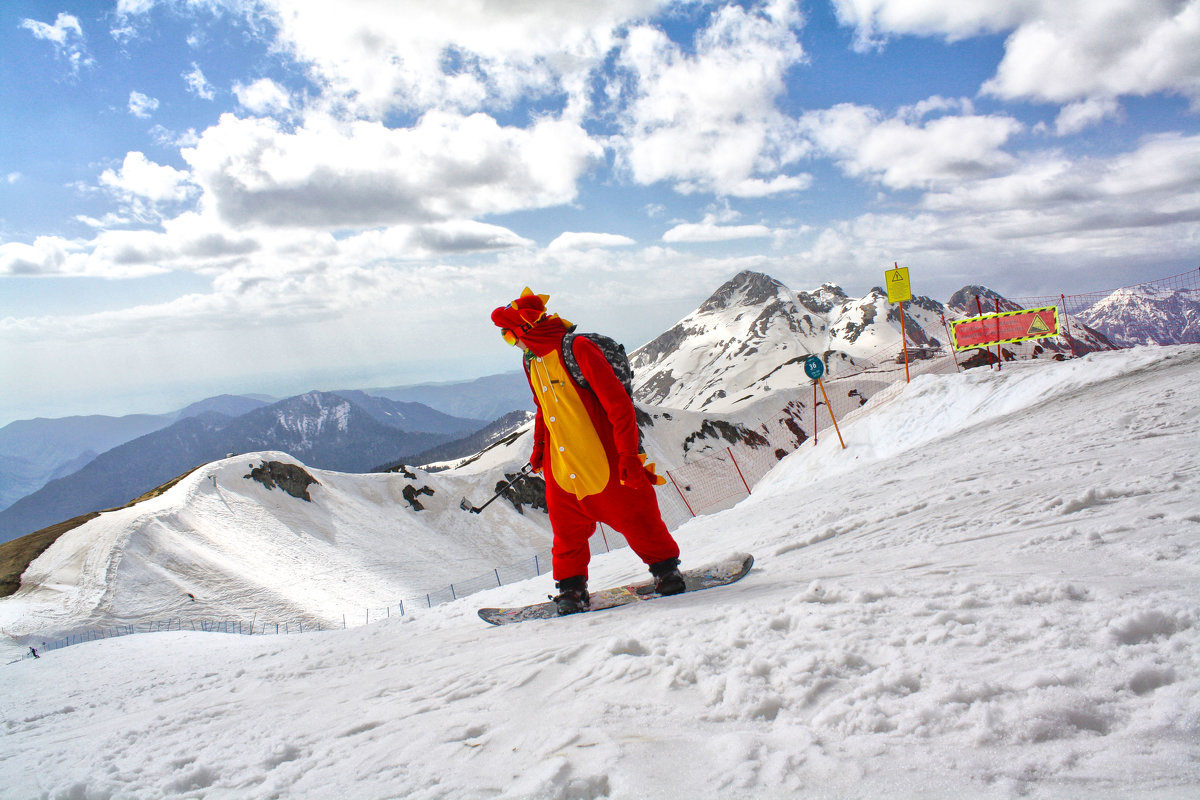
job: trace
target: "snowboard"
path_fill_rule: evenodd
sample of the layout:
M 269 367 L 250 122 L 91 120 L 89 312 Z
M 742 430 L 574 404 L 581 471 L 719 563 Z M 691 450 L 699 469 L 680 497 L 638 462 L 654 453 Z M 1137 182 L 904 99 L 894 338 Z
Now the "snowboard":
M 731 584 L 739 580 L 749 572 L 754 562 L 752 554 L 733 554 L 725 559 L 696 568 L 681 570 L 685 581 L 685 593 Z M 633 603 L 656 599 L 663 596 L 654 592 L 653 579 L 596 591 L 590 593 L 590 608 L 583 613 L 590 613 Z M 538 619 L 553 619 L 559 617 L 555 603 L 551 601 L 521 607 L 505 608 L 482 608 L 477 612 L 483 620 L 495 626 Z

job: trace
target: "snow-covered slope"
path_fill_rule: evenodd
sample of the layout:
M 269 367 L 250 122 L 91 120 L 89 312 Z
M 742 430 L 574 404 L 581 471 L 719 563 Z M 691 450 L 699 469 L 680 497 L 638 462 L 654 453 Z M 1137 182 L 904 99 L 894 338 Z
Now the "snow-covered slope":
M 1200 791 L 1200 505 L 1199 346 L 1099 353 L 1069 362 L 1028 362 L 992 372 L 923 376 L 876 396 L 877 409 L 845 424 L 846 450 L 829 438 L 787 457 L 747 501 L 724 513 L 690 523 L 678 532 L 687 565 L 740 549 L 757 554 L 756 570 L 736 586 L 596 614 L 495 629 L 476 619 L 476 606 L 536 601 L 550 589 L 548 576 L 371 626 L 291 637 L 171 632 L 131 636 L 74 646 L 3 668 L 0 797 L 225 797 L 586 798 L 696 797 L 749 798 L 1194 798 Z M 593 562 L 593 583 L 608 584 L 643 572 L 627 550 Z
M 0 628 L 12 636 L 34 633 L 49 639 L 60 633 L 168 618 L 302 621 L 305 625 L 342 626 L 344 613 L 359 624 L 363 608 L 382 607 L 510 563 L 549 547 L 548 523 L 543 513 L 521 514 L 502 501 L 489 506 L 487 517 L 463 512 L 458 503 L 465 494 L 480 503 L 491 493 L 485 480 L 419 472 L 362 475 L 308 469 L 315 481 L 307 501 L 249 478 L 253 468 L 270 461 L 304 466 L 288 454 L 268 452 L 230 458 L 201 467 L 159 497 L 96 518 L 60 537 L 22 576 L 22 589 L 0 602 Z M 403 494 L 409 486 L 423 510 L 413 508 Z

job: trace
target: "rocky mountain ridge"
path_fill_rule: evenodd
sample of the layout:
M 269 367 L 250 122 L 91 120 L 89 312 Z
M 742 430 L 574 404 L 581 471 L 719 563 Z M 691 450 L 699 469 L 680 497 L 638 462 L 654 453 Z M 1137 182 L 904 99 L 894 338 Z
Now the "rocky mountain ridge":
M 235 418 L 212 410 L 184 419 L 109 449 L 70 475 L 53 480 L 0 512 L 0 543 L 86 512 L 115 507 L 198 465 L 235 453 L 275 450 L 285 451 L 315 467 L 347 472 L 365 472 L 385 462 L 413 454 L 474 431 L 483 425 L 481 421 L 456 418 L 415 403 L 403 403 L 352 392 L 343 393 L 311 392 L 254 409 Z

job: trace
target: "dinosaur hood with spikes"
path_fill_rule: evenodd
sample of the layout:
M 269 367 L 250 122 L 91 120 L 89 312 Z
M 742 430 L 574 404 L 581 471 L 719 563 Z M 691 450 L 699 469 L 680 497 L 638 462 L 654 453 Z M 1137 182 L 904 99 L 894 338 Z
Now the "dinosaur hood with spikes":
M 559 343 L 564 335 L 573 325 L 555 314 L 548 314 L 546 308 L 549 295 L 535 293 L 527 286 L 518 298 L 507 305 L 496 308 L 490 317 L 496 326 L 513 334 L 529 350 L 539 355 L 543 355 Z

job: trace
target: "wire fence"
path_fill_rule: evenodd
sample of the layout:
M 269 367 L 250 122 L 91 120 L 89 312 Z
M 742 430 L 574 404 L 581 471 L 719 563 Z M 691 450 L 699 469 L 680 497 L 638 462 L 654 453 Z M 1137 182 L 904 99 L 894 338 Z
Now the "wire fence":
M 951 347 L 948 327 L 945 345 L 909 348 L 907 364 L 899 346 L 886 346 L 868 356 L 849 358 L 843 354 L 825 353 L 826 374 L 819 392 L 817 382 L 788 393 L 778 409 L 761 420 L 766 428 L 786 429 L 790 436 L 746 436 L 664 472 L 667 483 L 657 488 L 660 510 L 667 527 L 673 531 L 692 518 L 726 509 L 750 495 L 758 482 L 786 455 L 824 436 L 839 435 L 836 421 L 848 418 L 881 389 L 918 375 L 954 372 L 972 366 L 1000 366 L 1000 362 L 1082 354 L 1070 329 L 1071 321 L 1083 322 L 1096 307 L 1118 292 L 1136 293 L 1153 308 L 1157 301 L 1168 305 L 1182 293 L 1200 301 L 1200 269 L 1118 290 L 1082 294 L 1019 298 L 1011 302 L 1022 308 L 1058 306 L 1065 320 L 1062 341 L 1035 341 L 1005 344 L 1000 356 L 976 352 L 956 353 Z M 342 616 L 340 627 L 318 618 L 275 622 L 235 620 L 170 620 L 92 629 L 41 643 L 48 651 L 87 641 L 144 632 L 191 630 L 251 635 L 300 633 L 371 623 L 448 603 L 481 591 L 528 580 L 551 571 L 551 553 L 547 549 L 519 561 L 421 595 L 404 598 L 389 606 L 364 609 Z M 1135 320 L 1124 328 L 1141 339 L 1105 334 L 1108 348 L 1118 348 L 1139 343 L 1200 342 L 1200 318 L 1162 308 L 1140 331 Z M 593 555 L 629 546 L 620 533 L 601 524 L 590 542 Z
M 1057 306 L 1064 319 L 1064 327 L 1068 337 L 1077 338 L 1080 322 L 1103 335 L 1113 350 L 1143 344 L 1170 345 L 1168 344 L 1200 343 L 1200 315 L 1196 312 L 1200 299 L 1200 267 L 1183 273 L 1111 290 L 1068 295 L 1017 298 L 1013 301 L 1025 308 Z M 1076 325 L 1076 334 L 1071 333 L 1072 322 Z

